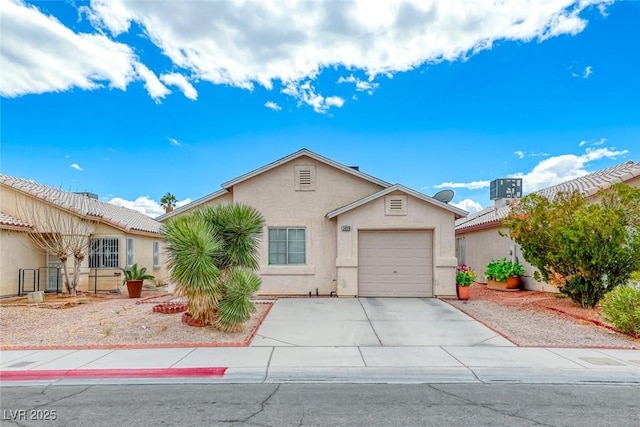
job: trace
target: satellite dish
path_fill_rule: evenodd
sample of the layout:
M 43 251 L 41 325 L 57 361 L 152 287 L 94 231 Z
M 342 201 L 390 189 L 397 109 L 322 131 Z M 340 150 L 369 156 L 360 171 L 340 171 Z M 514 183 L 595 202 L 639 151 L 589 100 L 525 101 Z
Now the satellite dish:
M 454 195 L 454 190 L 450 190 L 446 189 L 448 190 L 442 190 L 436 193 L 433 197 L 435 199 L 441 202 L 446 203 L 450 202 L 453 199 Z

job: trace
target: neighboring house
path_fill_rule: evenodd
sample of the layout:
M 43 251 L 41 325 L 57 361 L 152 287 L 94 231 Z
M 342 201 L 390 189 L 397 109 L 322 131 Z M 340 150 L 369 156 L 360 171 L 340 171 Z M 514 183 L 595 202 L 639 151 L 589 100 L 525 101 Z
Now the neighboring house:
M 68 218 L 81 221 L 86 231 L 88 253 L 82 265 L 78 289 L 88 291 L 109 291 L 120 287 L 120 270 L 135 263 L 148 268 L 149 272 L 162 281 L 166 276 L 162 258 L 161 224 L 153 219 L 136 211 L 97 200 L 97 196 L 87 193 L 73 193 L 46 186 L 27 180 L 0 174 L 0 296 L 17 295 L 21 286 L 25 290 L 65 291 L 59 270 L 61 264 L 58 258 L 34 245 L 27 234 L 33 224 L 29 224 L 27 218 L 41 217 Z M 68 261 L 68 268 L 72 268 L 73 261 Z
M 263 295 L 329 295 L 334 292 L 341 296 L 403 296 L 410 297 L 452 296 L 456 294 L 455 279 L 456 260 L 455 255 L 454 221 L 467 212 L 398 184 L 393 185 L 362 172 L 356 167 L 346 166 L 307 150 L 303 149 L 223 184 L 222 189 L 161 216 L 156 220 L 165 221 L 178 215 L 221 203 L 238 202 L 252 206 L 262 213 L 266 221 L 259 250 L 262 285 L 259 293 Z
M 496 205 L 487 208 L 456 221 L 456 251 L 459 262 L 466 264 L 479 273 L 478 282 L 486 282 L 484 276 L 485 266 L 491 259 L 505 257 L 519 260 L 525 267 L 526 274 L 523 280 L 525 288 L 532 290 L 557 291 L 556 287 L 534 280 L 533 275 L 535 268 L 524 260 L 518 245 L 508 237 L 499 235 L 500 230 L 507 235 L 507 229 L 500 226 L 500 220 L 506 218 L 510 210 L 509 199 L 496 200 Z M 535 192 L 552 200 L 559 193 L 570 193 L 574 191 L 579 191 L 587 197 L 593 197 L 600 189 L 607 189 L 616 183 L 623 183 L 640 188 L 640 164 L 629 161 L 624 163 L 571 180 L 539 190 Z

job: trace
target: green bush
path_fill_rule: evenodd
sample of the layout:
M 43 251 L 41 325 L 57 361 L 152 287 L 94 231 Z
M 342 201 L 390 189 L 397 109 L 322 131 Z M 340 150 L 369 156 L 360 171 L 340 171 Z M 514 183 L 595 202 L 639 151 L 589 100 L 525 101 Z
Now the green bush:
M 507 277 L 518 276 L 524 276 L 524 267 L 521 263 L 508 260 L 505 257 L 500 259 L 492 259 L 485 267 L 485 277 L 488 279 L 495 280 L 501 282 L 506 281 Z
M 622 332 L 638 335 L 640 335 L 640 288 L 625 286 L 620 286 L 609 292 L 605 295 L 601 302 L 601 306 L 606 320 L 611 323 Z

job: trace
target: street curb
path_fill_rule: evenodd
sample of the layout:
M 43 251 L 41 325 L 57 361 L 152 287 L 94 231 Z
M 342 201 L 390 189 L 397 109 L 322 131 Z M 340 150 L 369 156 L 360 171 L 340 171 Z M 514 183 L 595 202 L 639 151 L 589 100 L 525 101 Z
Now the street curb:
M 200 368 L 169 368 L 147 369 L 90 369 L 68 370 L 38 370 L 16 371 L 0 371 L 0 381 L 47 381 L 71 378 L 76 379 L 96 379 L 100 378 L 111 379 L 125 379 L 174 378 L 197 378 L 224 377 L 227 367 L 204 367 Z

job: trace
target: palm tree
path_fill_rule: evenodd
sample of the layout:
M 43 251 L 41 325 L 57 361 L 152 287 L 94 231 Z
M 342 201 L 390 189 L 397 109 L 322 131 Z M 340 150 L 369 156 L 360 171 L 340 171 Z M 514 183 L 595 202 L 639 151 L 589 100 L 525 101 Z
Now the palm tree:
M 165 213 L 171 212 L 175 206 L 178 201 L 176 197 L 172 194 L 168 192 L 160 199 L 161 206 L 165 209 Z
M 261 281 L 255 272 L 258 267 L 258 250 L 259 239 L 265 219 L 256 209 L 242 204 L 233 203 L 225 205 L 218 205 L 175 218 L 166 223 L 163 231 L 168 253 L 172 279 L 176 282 L 177 293 L 187 297 L 189 313 L 194 319 L 204 321 L 224 331 L 239 330 L 255 310 L 251 298 L 259 288 Z

